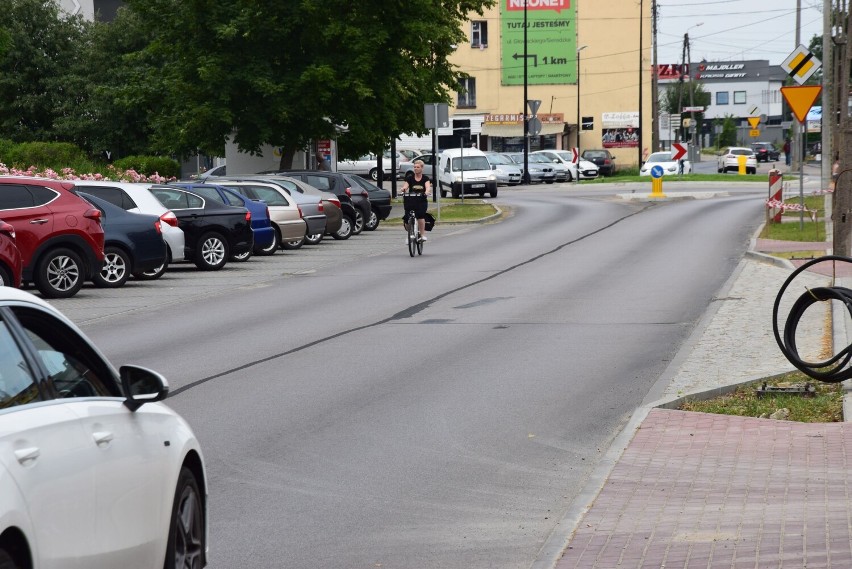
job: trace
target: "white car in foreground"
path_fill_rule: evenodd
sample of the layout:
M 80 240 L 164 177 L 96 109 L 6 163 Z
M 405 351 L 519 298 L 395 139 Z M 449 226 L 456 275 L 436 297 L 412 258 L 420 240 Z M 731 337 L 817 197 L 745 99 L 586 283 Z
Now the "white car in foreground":
M 691 162 L 688 160 L 682 160 L 683 164 L 683 168 L 681 172 L 679 162 L 672 159 L 672 155 L 671 151 L 663 151 L 650 154 L 647 159 L 642 165 L 639 172 L 639 176 L 651 176 L 651 169 L 655 166 L 660 166 L 663 170 L 664 176 L 668 176 L 681 174 L 686 175 L 691 173 Z
M 717 171 L 720 173 L 726 173 L 730 171 L 738 172 L 739 168 L 739 163 L 741 158 L 745 158 L 745 168 L 746 174 L 756 174 L 757 168 L 757 158 L 753 149 L 742 147 L 726 147 L 717 155 Z
M 160 374 L 138 366 L 122 366 L 117 372 L 75 325 L 52 306 L 29 293 L 4 286 L 0 290 L 0 568 L 29 569 L 201 568 L 206 565 L 207 523 L 207 480 L 200 446 L 187 422 L 160 401 L 168 394 L 168 384 Z

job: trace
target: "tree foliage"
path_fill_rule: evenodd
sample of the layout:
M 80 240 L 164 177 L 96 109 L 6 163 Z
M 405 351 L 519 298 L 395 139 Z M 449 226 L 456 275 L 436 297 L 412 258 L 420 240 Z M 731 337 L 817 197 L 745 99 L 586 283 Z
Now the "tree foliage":
M 456 91 L 460 72 L 446 60 L 456 45 L 465 41 L 462 25 L 468 12 L 481 12 L 495 0 L 427 0 L 414 4 L 401 0 L 288 0 L 128 0 L 128 4 L 156 34 L 144 53 L 160 64 L 162 111 L 152 126 L 159 145 L 171 144 L 176 153 L 198 148 L 208 151 L 221 151 L 225 138 L 231 136 L 243 151 L 256 152 L 266 143 L 289 150 L 301 148 L 311 139 L 334 137 L 336 124 L 349 129 L 339 137 L 342 154 L 381 150 L 390 139 L 402 133 L 421 131 L 423 103 L 449 101 L 449 93 Z
M 80 48 L 84 41 L 87 25 L 80 16 L 68 17 L 62 15 L 56 3 L 43 0 L 0 0 L 0 11 L 4 16 L 0 24 L 0 127 L 3 136 L 18 142 L 41 140 L 48 141 L 61 138 L 55 127 L 60 120 L 79 112 L 80 93 L 69 79 L 70 70 L 75 64 Z

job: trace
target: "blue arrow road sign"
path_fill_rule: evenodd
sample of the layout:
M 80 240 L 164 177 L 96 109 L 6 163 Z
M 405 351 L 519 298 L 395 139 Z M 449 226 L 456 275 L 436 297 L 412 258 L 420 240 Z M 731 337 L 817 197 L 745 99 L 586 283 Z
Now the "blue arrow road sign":
M 659 178 L 663 177 L 664 173 L 664 170 L 662 166 L 656 165 L 651 168 L 650 173 L 651 177 L 654 178 Z

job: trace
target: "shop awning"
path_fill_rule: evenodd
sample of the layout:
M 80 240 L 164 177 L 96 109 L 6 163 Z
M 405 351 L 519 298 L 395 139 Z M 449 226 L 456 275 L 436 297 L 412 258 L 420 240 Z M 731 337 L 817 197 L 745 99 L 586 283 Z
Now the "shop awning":
M 494 124 L 484 123 L 480 134 L 492 137 L 523 137 L 523 124 Z M 563 132 L 565 123 L 543 123 L 540 135 L 548 135 L 559 134 Z

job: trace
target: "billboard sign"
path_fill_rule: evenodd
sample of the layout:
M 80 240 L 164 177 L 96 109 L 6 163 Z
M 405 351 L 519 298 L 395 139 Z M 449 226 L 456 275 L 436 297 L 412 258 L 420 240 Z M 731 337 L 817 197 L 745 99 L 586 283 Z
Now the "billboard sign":
M 524 63 L 526 58 L 527 85 L 558 85 L 573 84 L 577 82 L 576 47 L 577 29 L 576 6 L 571 0 L 500 0 L 501 32 L 501 85 L 524 85 Z M 527 37 L 525 50 L 524 32 L 526 28 Z M 526 27 L 524 25 L 525 14 L 524 7 L 526 1 Z

